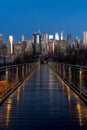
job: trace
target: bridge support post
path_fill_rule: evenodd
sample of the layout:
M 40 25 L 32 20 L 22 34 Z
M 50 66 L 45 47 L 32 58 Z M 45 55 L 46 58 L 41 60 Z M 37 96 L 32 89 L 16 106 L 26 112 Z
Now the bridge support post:
M 28 73 L 27 67 L 28 68 L 26 63 L 26 77 Z
M 82 92 L 82 90 L 81 92 L 82 88 L 82 70 L 80 69 L 79 73 L 80 71 L 80 96 Z
M 75 79 L 76 75 L 75 77 L 76 74 L 75 73 L 76 69 L 74 67 L 74 86 L 76 86 L 76 81 Z
M 22 67 L 22 78 L 24 78 L 24 64 Z
M 65 66 L 63 64 L 63 79 L 65 79 Z
M 30 62 L 29 64 L 29 75 L 30 73 Z
M 18 83 L 18 65 L 16 68 L 16 83 Z
M 6 68 L 6 95 L 8 91 L 8 68 Z

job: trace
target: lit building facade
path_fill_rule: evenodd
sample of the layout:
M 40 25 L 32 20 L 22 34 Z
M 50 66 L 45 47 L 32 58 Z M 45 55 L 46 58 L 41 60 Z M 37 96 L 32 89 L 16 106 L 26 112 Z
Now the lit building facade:
M 22 36 L 22 42 L 25 40 L 24 35 L 23 33 Z
M 63 31 L 61 30 L 60 34 L 60 38 L 58 39 L 63 40 Z
M 58 41 L 59 39 L 59 34 L 57 33 L 56 32 L 54 37 L 56 37 L 54 39 Z
M 42 50 L 44 54 L 47 54 L 48 52 L 48 48 L 47 50 L 48 44 L 48 35 L 45 30 L 44 35 L 44 40 L 42 42 Z
M 13 36 L 8 36 L 8 53 L 11 58 L 14 52 L 14 40 Z
M 32 35 L 32 41 L 33 45 L 34 53 L 41 53 L 41 36 L 40 32 L 37 33 Z
M 87 47 L 87 32 L 84 32 L 83 35 L 83 46 L 86 47 Z
M 54 40 L 54 36 L 53 35 L 49 35 L 49 40 Z

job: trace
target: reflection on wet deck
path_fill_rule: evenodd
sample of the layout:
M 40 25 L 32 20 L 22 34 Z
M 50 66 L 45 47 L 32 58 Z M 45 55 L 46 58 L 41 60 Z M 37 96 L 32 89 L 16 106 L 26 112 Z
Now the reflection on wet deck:
M 41 65 L 30 78 L 29 81 L 28 81 L 18 88 L 8 99 L 5 103 L 0 106 L 0 130 L 25 130 L 29 129 L 30 130 L 77 130 L 86 130 L 87 128 L 87 106 L 71 89 L 66 85 L 64 83 L 60 78 L 56 76 L 52 70 L 46 65 Z

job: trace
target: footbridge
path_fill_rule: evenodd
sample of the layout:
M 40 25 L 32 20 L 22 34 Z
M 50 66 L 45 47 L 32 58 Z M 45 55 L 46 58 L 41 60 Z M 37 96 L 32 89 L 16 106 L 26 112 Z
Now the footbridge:
M 37 63 L 26 64 L 13 66 L 4 67 L 0 68 L 0 130 L 87 130 L 87 104 L 86 99 L 87 89 L 86 68 L 84 67 L 73 66 L 54 63 L 49 62 L 48 64 L 40 64 L 39 62 Z

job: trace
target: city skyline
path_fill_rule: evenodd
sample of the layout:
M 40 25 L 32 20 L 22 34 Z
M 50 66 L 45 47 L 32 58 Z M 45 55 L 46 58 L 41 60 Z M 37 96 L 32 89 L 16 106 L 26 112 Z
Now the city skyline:
M 25 39 L 31 39 L 32 34 L 40 30 L 42 34 L 45 30 L 49 33 L 53 34 L 60 31 L 60 29 L 63 29 L 65 37 L 69 32 L 73 37 L 75 40 L 75 36 L 78 35 L 82 41 L 84 31 L 87 31 L 87 21 L 86 14 L 87 10 L 86 6 L 87 2 L 86 0 L 70 0 L 72 1 L 66 0 L 55 0 L 47 1 L 45 0 L 41 2 L 40 0 L 35 1 L 29 0 L 25 0 L 18 1 L 16 0 L 12 2 L 13 1 L 10 0 L 6 1 L 1 1 L 0 15 L 0 34 L 3 34 L 4 39 L 2 40 L 6 41 L 8 35 L 12 35 L 15 37 L 15 41 L 20 41 L 21 39 L 21 34 L 25 34 Z

